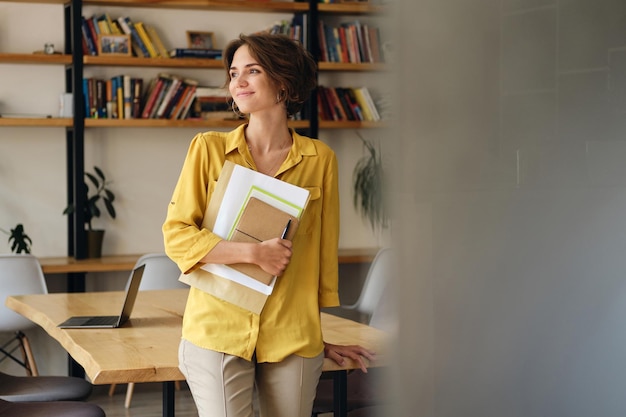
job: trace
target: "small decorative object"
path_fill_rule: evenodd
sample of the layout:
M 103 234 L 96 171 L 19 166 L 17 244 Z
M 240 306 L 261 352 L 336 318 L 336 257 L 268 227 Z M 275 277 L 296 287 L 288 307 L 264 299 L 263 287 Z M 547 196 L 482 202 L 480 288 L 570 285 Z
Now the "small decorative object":
M 353 202 L 354 206 L 369 223 L 373 231 L 380 231 L 388 226 L 389 215 L 384 198 L 384 175 L 381 154 L 374 144 L 367 140 L 357 133 L 366 148 L 366 154 L 357 163 L 353 172 Z
M 45 54 L 54 54 L 55 52 L 54 44 L 50 43 L 46 43 L 44 46 L 44 50 L 43 50 Z
M 215 45 L 214 36 L 213 32 L 187 31 L 188 48 L 195 49 L 215 49 Z
M 33 243 L 29 236 L 25 233 L 24 228 L 22 224 L 17 224 L 15 228 L 10 230 L 10 233 L 0 228 L 0 231 L 10 235 L 8 241 L 11 246 L 11 252 L 18 254 L 23 252 L 30 255 L 30 245 Z
M 113 203 L 115 199 L 114 193 L 107 187 L 110 182 L 106 181 L 106 176 L 100 168 L 94 166 L 95 175 L 85 171 L 85 175 L 95 188 L 95 192 L 89 195 L 89 185 L 84 182 L 86 201 L 83 201 L 85 229 L 87 230 L 88 252 L 88 257 L 93 258 L 97 258 L 101 256 L 101 249 L 104 230 L 94 230 L 92 226 L 92 219 L 100 217 L 101 213 L 98 203 L 102 200 L 107 211 L 111 218 L 116 219 L 116 212 Z M 72 214 L 75 210 L 75 205 L 70 205 L 63 210 L 63 214 Z
M 98 55 L 132 56 L 131 48 L 130 35 L 121 35 L 118 34 L 114 35 L 100 35 L 98 38 Z

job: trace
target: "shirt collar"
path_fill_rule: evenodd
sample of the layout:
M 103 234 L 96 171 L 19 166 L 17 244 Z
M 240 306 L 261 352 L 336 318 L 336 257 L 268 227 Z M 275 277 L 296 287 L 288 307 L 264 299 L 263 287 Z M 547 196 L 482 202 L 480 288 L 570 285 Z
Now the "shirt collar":
M 305 156 L 313 156 L 317 155 L 317 151 L 311 138 L 299 134 L 292 129 L 290 129 L 292 135 L 293 143 L 292 147 L 287 158 L 290 166 L 297 163 Z M 242 124 L 227 134 L 225 148 L 226 155 L 227 154 L 238 149 L 240 154 L 244 155 L 247 145 L 244 132 L 247 124 Z

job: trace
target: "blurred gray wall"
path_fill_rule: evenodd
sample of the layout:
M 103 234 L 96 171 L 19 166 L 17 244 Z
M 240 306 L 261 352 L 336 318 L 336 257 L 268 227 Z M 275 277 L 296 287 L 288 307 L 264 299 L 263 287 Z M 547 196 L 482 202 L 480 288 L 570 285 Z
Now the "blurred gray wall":
M 626 0 L 395 0 L 396 10 L 389 16 L 397 35 L 394 86 L 398 98 L 397 119 L 388 151 L 393 155 L 394 244 L 402 256 L 396 282 L 401 330 L 396 344 L 393 389 L 396 399 L 393 415 L 451 417 L 626 416 L 626 115 Z

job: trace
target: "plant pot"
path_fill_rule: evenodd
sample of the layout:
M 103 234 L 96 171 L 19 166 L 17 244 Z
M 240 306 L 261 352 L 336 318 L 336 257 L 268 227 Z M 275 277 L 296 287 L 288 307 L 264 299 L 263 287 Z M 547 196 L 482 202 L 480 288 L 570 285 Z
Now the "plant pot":
M 87 238 L 87 258 L 100 258 L 102 255 L 102 244 L 105 230 L 86 230 Z

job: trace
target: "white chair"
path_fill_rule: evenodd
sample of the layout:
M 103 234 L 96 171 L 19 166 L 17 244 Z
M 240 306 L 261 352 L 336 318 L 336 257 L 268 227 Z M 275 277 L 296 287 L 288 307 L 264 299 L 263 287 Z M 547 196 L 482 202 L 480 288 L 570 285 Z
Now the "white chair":
M 7 297 L 13 295 L 44 294 L 48 292 L 44 276 L 38 260 L 35 256 L 28 254 L 0 254 L 0 299 L 2 303 L 0 307 L 0 332 L 13 332 L 14 336 L 0 347 L 0 353 L 5 355 L 0 361 L 9 358 L 25 368 L 28 375 L 37 376 L 38 372 L 29 340 L 22 331 L 36 327 L 35 323 L 12 311 L 4 305 Z M 22 361 L 12 354 L 20 347 L 22 354 Z
M 371 264 L 364 282 L 359 296 L 355 303 L 348 305 L 342 305 L 341 308 L 345 309 L 354 310 L 367 317 L 365 322 L 369 322 L 370 317 L 374 313 L 382 294 L 388 278 L 388 274 L 392 266 L 392 250 L 389 248 L 382 248 L 377 253 Z
M 164 289 L 189 288 L 187 285 L 177 280 L 181 272 L 177 265 L 164 253 L 151 253 L 140 256 L 133 269 L 141 265 L 145 264 L 145 268 L 140 285 L 139 290 L 153 290 Z M 131 403 L 134 386 L 134 382 L 129 382 L 127 389 L 125 401 L 125 407 L 129 408 Z M 109 396 L 113 395 L 116 385 L 112 384 L 109 391 Z

